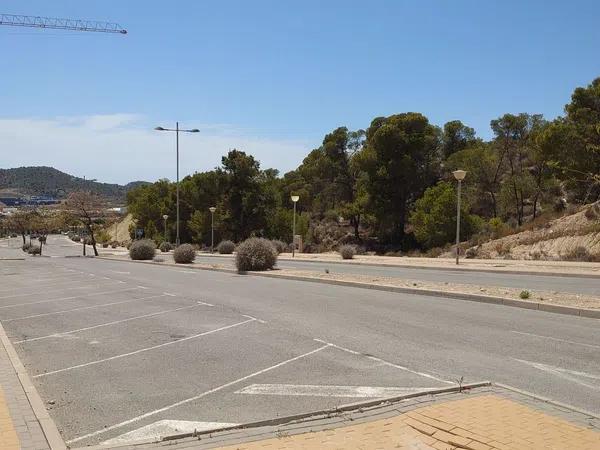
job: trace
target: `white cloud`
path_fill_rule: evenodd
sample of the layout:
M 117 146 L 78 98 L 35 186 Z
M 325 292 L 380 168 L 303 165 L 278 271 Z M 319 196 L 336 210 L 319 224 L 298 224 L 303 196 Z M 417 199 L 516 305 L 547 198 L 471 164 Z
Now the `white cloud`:
M 0 118 L 0 133 L 1 163 L 3 168 L 23 166 L 43 165 L 50 166 L 77 176 L 95 178 L 99 181 L 125 183 L 135 180 L 153 181 L 160 178 L 175 179 L 175 136 L 171 133 L 153 131 L 154 123 L 137 114 L 118 114 L 49 118 Z M 229 149 L 236 148 L 251 154 L 260 161 L 263 168 L 271 167 L 279 169 L 282 173 L 296 167 L 307 153 L 310 147 L 309 143 L 291 140 L 254 136 L 247 132 L 226 124 L 196 125 L 202 132 L 198 134 L 180 134 L 180 175 L 211 169 L 220 164 L 221 158 Z

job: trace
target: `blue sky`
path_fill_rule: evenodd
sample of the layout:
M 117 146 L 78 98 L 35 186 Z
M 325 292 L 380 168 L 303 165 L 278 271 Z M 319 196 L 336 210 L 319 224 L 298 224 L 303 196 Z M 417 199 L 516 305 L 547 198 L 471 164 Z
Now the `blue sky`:
M 407 111 L 421 111 L 436 125 L 456 118 L 475 128 L 479 136 L 490 137 L 489 121 L 506 112 L 542 113 L 550 119 L 560 114 L 574 87 L 585 85 L 600 74 L 600 1 L 391 1 L 314 0 L 194 1 L 47 1 L 3 0 L 0 11 L 4 13 L 95 19 L 118 22 L 130 32 L 127 36 L 0 27 L 0 52 L 2 59 L 0 102 L 0 135 L 4 167 L 45 164 L 79 175 L 114 182 L 172 177 L 172 137 L 151 131 L 156 124 L 167 126 L 176 120 L 202 130 L 201 135 L 185 137 L 182 142 L 182 169 L 186 173 L 213 168 L 228 149 L 236 146 L 254 154 L 266 166 L 286 171 L 297 166 L 308 151 L 319 145 L 324 134 L 337 127 L 366 128 L 373 117 Z

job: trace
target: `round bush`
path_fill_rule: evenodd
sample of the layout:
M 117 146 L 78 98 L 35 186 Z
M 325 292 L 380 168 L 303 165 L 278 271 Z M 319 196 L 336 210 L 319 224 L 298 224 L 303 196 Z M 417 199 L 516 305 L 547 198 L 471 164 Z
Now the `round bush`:
M 196 252 L 194 248 L 191 244 L 182 244 L 174 249 L 173 254 L 174 259 L 176 263 L 183 264 L 188 264 L 193 262 L 196 256 Z
M 217 247 L 217 251 L 221 254 L 231 254 L 233 253 L 235 249 L 235 245 L 232 241 L 228 240 L 224 240 L 219 243 Z
M 32 255 L 41 255 L 41 247 L 37 245 L 32 245 L 28 248 L 27 252 Z
M 118 247 L 118 243 L 117 242 L 112 242 L 110 245 L 112 246 L 110 247 L 114 249 Z
M 71 238 L 72 241 L 76 242 L 80 242 L 81 240 L 80 236 L 78 235 L 73 235 Z
M 278 254 L 280 254 L 287 251 L 288 249 L 288 244 L 280 240 L 272 240 L 271 242 Z
M 168 252 L 172 250 L 173 250 L 173 245 L 170 243 L 166 241 L 164 241 L 160 244 L 159 249 L 162 252 Z
M 133 260 L 151 260 L 155 257 L 156 246 L 153 240 L 146 239 L 134 241 L 131 245 L 129 249 L 130 258 Z
M 22 245 L 22 249 L 24 252 L 28 252 L 29 248 L 30 249 L 32 245 L 31 243 L 26 243 Z
M 339 247 L 338 251 L 344 260 L 345 259 L 353 259 L 355 254 L 356 254 L 356 250 L 354 246 L 350 245 L 344 245 Z
M 249 238 L 237 246 L 236 263 L 237 268 L 239 272 L 248 271 L 259 271 L 271 269 L 274 267 L 277 261 L 277 252 L 270 240 L 262 238 Z
M 109 244 L 105 242 L 106 243 L 102 243 L 102 248 L 108 248 L 109 246 Z

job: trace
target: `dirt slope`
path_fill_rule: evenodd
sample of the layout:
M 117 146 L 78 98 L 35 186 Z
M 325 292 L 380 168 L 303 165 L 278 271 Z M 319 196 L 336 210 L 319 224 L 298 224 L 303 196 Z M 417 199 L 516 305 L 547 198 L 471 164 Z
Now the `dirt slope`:
M 530 231 L 526 231 L 491 241 L 472 248 L 467 251 L 468 256 L 479 258 L 532 259 L 562 260 L 600 261 L 600 201 L 586 207 L 574 214 L 551 221 L 539 228 Z

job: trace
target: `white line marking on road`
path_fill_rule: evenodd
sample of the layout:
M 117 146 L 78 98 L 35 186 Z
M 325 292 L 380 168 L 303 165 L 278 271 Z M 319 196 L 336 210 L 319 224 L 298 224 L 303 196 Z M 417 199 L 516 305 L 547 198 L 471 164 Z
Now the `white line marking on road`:
M 73 439 L 66 442 L 66 444 L 70 444 L 120 428 L 171 409 L 197 400 L 214 393 L 222 390 L 239 383 L 283 366 L 289 363 L 293 362 L 311 355 L 330 347 L 328 344 L 308 352 L 281 362 L 269 367 L 224 384 L 212 389 L 199 394 L 193 397 L 188 398 L 164 407 L 151 411 L 128 420 L 106 427 L 102 429 Z
M 158 440 L 162 437 L 178 434 L 209 431 L 238 425 L 233 423 L 205 422 L 200 422 L 177 420 L 161 420 L 151 424 L 129 432 L 108 440 L 101 443 L 101 445 L 123 445 L 129 442 L 144 440 Z
M 41 300 L 42 301 L 24 303 L 1 306 L 0 305 L 0 309 L 10 308 L 15 307 L 31 305 L 37 304 L 54 302 L 67 300 L 78 299 L 83 297 L 87 297 L 101 295 L 116 293 L 126 292 L 127 291 L 135 290 L 138 288 L 129 288 L 127 289 L 114 290 L 110 291 L 96 292 L 74 296 L 51 299 Z
M 99 308 L 102 307 L 115 305 L 134 302 L 139 301 L 144 301 L 149 299 L 160 298 L 164 295 L 156 295 L 152 296 L 144 297 L 139 298 L 126 300 L 117 302 L 114 302 L 75 308 L 64 310 L 46 313 L 37 314 L 9 319 L 0 320 L 4 323 L 15 321 L 28 319 L 60 314 L 76 311 Z
M 600 345 L 589 344 L 557 338 L 546 336 L 539 335 L 531 333 L 517 331 L 513 330 L 512 333 L 524 335 L 546 339 L 561 342 L 567 343 L 571 344 L 584 346 L 592 348 L 600 348 Z
M 128 318 L 100 324 L 92 326 L 77 329 L 48 335 L 44 336 L 26 339 L 19 341 L 14 342 L 14 344 L 20 344 L 35 341 L 51 338 L 57 337 L 61 337 L 72 334 L 93 329 L 109 326 L 143 318 L 151 317 L 155 316 L 169 313 L 188 309 L 196 307 L 196 305 L 189 306 L 166 310 Z
M 30 293 L 12 295 L 0 297 L 0 299 L 3 299 L 19 297 L 23 297 L 35 295 L 42 295 L 46 294 L 50 292 L 59 292 L 69 290 L 84 289 L 90 287 L 88 286 L 78 286 L 76 287 L 71 287 L 63 288 L 52 290 L 47 290 Z
M 176 297 L 176 294 L 169 293 L 165 292 L 162 293 L 167 296 Z
M 382 359 L 374 356 L 368 355 L 333 344 L 320 339 L 313 339 L 317 342 L 329 344 L 331 346 L 340 350 L 353 354 L 363 356 L 367 358 L 385 365 L 392 367 L 415 374 L 420 376 L 449 384 L 455 384 L 454 382 L 439 378 L 429 374 L 422 372 L 412 370 L 408 368 Z
M 249 315 L 243 315 L 241 316 L 246 317 L 252 319 L 253 319 L 262 324 L 266 324 L 267 322 L 263 320 L 259 319 Z
M 197 303 L 203 305 L 211 307 L 214 307 L 214 304 L 212 304 L 200 301 L 197 301 Z
M 102 278 L 106 280 L 111 280 L 111 278 L 109 277 L 103 276 Z
M 48 372 L 33 376 L 33 378 L 39 378 L 76 369 L 106 362 L 126 357 L 176 344 L 193 339 L 216 333 L 222 331 L 255 321 L 254 319 L 249 319 L 249 320 L 238 322 L 234 324 L 222 327 L 194 335 L 149 347 L 118 355 L 73 366 Z
M 430 387 L 429 388 L 421 387 L 386 387 L 352 386 L 320 385 L 267 384 L 253 384 L 234 392 L 237 394 L 262 395 L 293 396 L 337 397 L 366 398 L 381 398 L 398 396 L 421 391 L 438 389 Z
M 150 289 L 148 287 L 144 286 L 142 286 L 138 285 L 137 287 L 141 289 Z
M 124 271 L 108 270 L 114 273 L 120 274 L 124 274 L 128 275 L 131 273 L 128 271 Z
M 562 378 L 591 389 L 600 390 L 600 385 L 596 384 L 596 385 L 589 384 L 577 378 L 578 377 L 596 380 L 600 380 L 600 376 L 597 375 L 579 371 L 575 371 L 563 368 L 535 362 L 513 358 L 515 360 L 531 366 L 535 368 Z
M 68 285 L 75 284 L 79 283 L 79 284 L 83 283 L 83 280 L 71 280 L 67 279 L 60 277 L 62 278 L 57 278 L 49 279 L 49 281 L 54 281 L 58 280 L 57 283 L 51 282 L 53 283 L 44 284 L 44 288 L 52 287 L 56 285 Z M 16 283 L 13 287 L 6 289 L 0 290 L 1 293 L 14 291 L 27 288 L 29 286 L 17 286 Z M 47 280 L 30 280 L 28 277 L 26 281 L 28 285 L 30 283 L 43 282 Z M 36 288 L 38 286 L 33 286 Z

